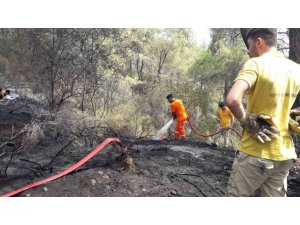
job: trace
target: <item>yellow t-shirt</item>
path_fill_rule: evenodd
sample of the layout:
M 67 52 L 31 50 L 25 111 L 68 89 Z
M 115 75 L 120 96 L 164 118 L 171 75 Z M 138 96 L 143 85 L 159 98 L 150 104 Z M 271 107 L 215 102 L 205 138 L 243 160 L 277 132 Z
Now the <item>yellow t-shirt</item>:
M 220 123 L 219 121 L 221 127 L 224 128 L 229 128 L 231 126 L 232 118 L 232 114 L 229 108 L 227 106 L 224 110 L 220 108 L 218 110 L 218 115 L 220 119 Z
M 176 113 L 176 119 L 177 121 L 186 120 L 187 116 L 187 113 L 182 102 L 183 101 L 181 101 L 177 99 L 171 103 L 171 111 Z
M 258 113 L 272 116 L 268 122 L 279 129 L 278 137 L 267 143 L 260 143 L 250 135 L 247 131 L 243 130 L 243 137 L 240 146 L 240 150 L 250 155 L 278 161 L 290 159 L 297 157 L 295 151 L 294 145 L 288 129 L 289 112 L 300 89 L 300 66 L 294 62 L 285 58 L 281 52 L 273 51 L 251 59 L 247 61 L 235 80 L 244 80 L 248 83 L 250 87 L 247 93 L 247 111 L 250 113 Z

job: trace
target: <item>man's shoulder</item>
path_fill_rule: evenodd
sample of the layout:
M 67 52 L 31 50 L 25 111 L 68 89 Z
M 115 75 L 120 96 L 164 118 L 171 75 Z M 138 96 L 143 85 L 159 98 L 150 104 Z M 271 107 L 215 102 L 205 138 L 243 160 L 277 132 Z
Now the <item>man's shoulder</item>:
M 170 103 L 172 107 L 173 106 L 174 106 L 178 104 L 178 102 L 176 98 L 174 101 Z
M 178 99 L 174 99 L 176 100 L 172 103 L 177 104 L 182 104 L 182 101 Z
M 243 74 L 244 72 L 248 72 L 250 70 L 257 70 L 258 66 L 263 63 L 262 62 L 259 58 L 260 57 L 253 57 L 255 58 L 248 59 L 240 69 L 239 74 Z

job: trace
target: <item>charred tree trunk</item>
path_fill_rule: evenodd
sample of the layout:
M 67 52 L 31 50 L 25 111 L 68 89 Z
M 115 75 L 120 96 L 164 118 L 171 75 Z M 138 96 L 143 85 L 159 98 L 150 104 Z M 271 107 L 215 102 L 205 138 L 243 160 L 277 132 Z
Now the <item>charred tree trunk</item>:
M 168 55 L 168 51 L 167 51 L 163 49 L 163 50 L 160 51 L 160 55 L 159 60 L 158 67 L 157 71 L 159 77 L 161 73 L 161 72 L 167 56 Z
M 290 28 L 289 31 L 289 58 L 299 64 L 300 64 L 300 29 L 298 28 Z
M 84 73 L 83 80 L 83 89 L 81 99 L 81 111 L 84 112 L 85 111 L 85 107 L 84 106 L 85 100 L 86 86 L 86 76 Z
M 140 61 L 139 57 L 136 61 L 136 69 L 138 77 L 138 80 L 142 81 L 144 80 L 143 73 L 144 64 L 144 60 L 142 60 Z
M 289 28 L 289 58 L 297 63 L 300 63 L 300 29 L 298 28 Z M 292 108 L 295 108 L 300 106 L 300 96 L 299 93 L 296 99 Z
M 297 63 L 300 63 L 300 29 L 293 28 L 289 28 L 288 32 L 289 34 L 289 58 Z M 297 154 L 299 154 L 299 150 L 300 142 L 298 135 L 292 135 L 295 145 Z M 298 94 L 294 103 L 292 107 L 292 109 L 300 106 L 300 94 Z
M 54 95 L 55 89 L 54 66 L 54 60 L 55 42 L 55 38 L 54 36 L 55 32 L 53 28 L 52 39 L 52 51 L 50 57 L 50 83 L 51 87 L 50 98 L 50 107 L 53 112 L 55 108 L 55 93 Z

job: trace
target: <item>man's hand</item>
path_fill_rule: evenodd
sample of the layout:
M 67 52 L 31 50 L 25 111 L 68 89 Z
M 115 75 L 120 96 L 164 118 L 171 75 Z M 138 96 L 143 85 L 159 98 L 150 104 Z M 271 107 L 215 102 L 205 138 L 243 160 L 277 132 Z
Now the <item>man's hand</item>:
M 276 135 L 279 131 L 276 127 L 269 124 L 266 120 L 271 118 L 272 117 L 266 115 L 262 115 L 255 113 L 252 114 L 246 113 L 246 117 L 240 120 L 239 121 L 242 127 L 250 133 L 250 135 L 260 142 L 263 143 L 270 141 L 276 137 Z
M 298 122 L 300 119 L 300 107 L 293 109 L 290 111 L 289 128 L 290 130 L 296 134 L 300 134 L 300 127 Z
M 296 118 L 294 117 L 300 116 L 300 107 L 297 107 L 297 108 L 290 110 L 290 116 L 295 118 L 294 119 Z

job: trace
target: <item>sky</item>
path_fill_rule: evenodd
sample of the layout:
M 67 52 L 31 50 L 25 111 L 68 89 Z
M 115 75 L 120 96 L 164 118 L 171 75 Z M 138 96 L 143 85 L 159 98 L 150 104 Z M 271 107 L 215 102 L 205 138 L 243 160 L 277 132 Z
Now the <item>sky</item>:
M 205 28 L 192 28 L 192 30 L 195 36 L 194 35 L 194 40 L 196 41 L 199 46 L 200 46 L 204 43 L 205 44 L 209 44 L 211 37 L 210 39 L 209 29 Z

